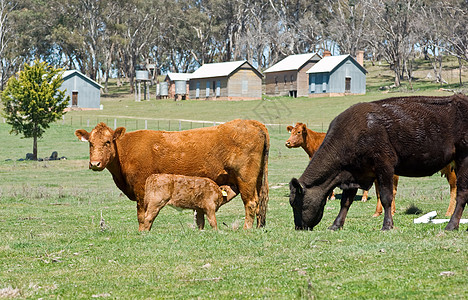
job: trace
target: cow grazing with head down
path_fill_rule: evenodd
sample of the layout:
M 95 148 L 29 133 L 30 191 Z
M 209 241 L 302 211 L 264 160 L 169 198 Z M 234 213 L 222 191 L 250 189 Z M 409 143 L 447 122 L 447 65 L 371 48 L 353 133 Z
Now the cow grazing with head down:
M 85 130 L 76 130 L 75 134 L 81 140 L 89 142 L 90 150 L 90 157 L 89 168 L 95 171 L 100 171 L 106 168 L 110 171 L 117 186 L 129 199 L 137 202 L 137 212 L 140 231 L 144 229 L 145 212 L 144 207 L 145 185 L 146 179 L 151 175 L 160 173 L 204 177 L 210 178 L 219 185 L 226 185 L 235 186 L 240 193 L 245 206 L 245 219 L 244 228 L 251 228 L 256 217 L 258 227 L 264 226 L 268 199 L 268 191 L 267 168 L 269 148 L 269 135 L 267 129 L 262 123 L 251 120 L 234 120 L 217 126 L 176 132 L 141 130 L 127 133 L 123 126 L 113 130 L 103 123 L 98 124 L 90 133 Z
M 358 188 L 368 189 L 376 179 L 380 187 L 381 200 L 384 210 L 383 230 L 393 229 L 393 220 L 390 208 L 393 197 L 393 175 L 416 177 L 433 175 L 454 160 L 457 177 L 457 194 L 455 210 L 445 230 L 451 230 L 459 228 L 459 222 L 468 199 L 468 96 L 459 94 L 448 97 L 426 97 L 420 96 L 391 98 L 373 102 L 356 104 L 343 112 L 333 120 L 322 144 L 299 179 L 293 178 L 290 183 L 290 203 L 293 209 L 296 229 L 313 229 L 322 218 L 327 195 L 337 186 L 343 189 L 340 212 L 334 222 L 329 228 L 333 230 L 342 228 L 349 208 L 352 203 Z

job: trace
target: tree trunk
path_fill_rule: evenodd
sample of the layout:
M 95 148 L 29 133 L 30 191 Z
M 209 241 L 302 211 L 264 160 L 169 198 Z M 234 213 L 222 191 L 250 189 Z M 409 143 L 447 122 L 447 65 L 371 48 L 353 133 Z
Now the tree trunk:
M 38 135 L 34 134 L 33 139 L 33 155 L 32 159 L 35 160 L 37 160 L 37 136 Z

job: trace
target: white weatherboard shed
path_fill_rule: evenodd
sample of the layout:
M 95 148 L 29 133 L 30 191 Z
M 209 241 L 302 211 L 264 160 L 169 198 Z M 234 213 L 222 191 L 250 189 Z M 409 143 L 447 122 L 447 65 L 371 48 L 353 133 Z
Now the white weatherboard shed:
M 189 87 L 189 94 L 191 99 L 205 99 L 240 100 L 254 100 L 261 99 L 262 95 L 262 79 L 263 75 L 247 61 L 236 61 L 232 62 L 226 62 L 205 64 L 198 69 L 190 76 Z
M 264 71 L 265 76 L 266 94 L 273 96 L 286 96 L 299 97 L 308 95 L 308 76 L 305 72 L 321 59 L 321 56 L 316 53 L 307 53 L 305 54 L 301 54 L 291 55 L 285 58 Z
M 64 72 L 62 77 L 64 81 L 63 82 L 60 89 L 65 91 L 66 95 L 70 97 L 70 101 L 68 107 L 76 108 L 91 109 L 100 109 L 100 89 L 103 88 L 101 85 L 87 76 L 76 70 L 68 70 Z
M 330 56 L 324 57 L 316 64 L 310 68 L 307 72 L 309 76 L 309 96 L 329 94 L 331 96 L 335 96 L 349 94 L 366 94 L 366 74 L 367 72 L 364 67 L 348 54 L 349 55 Z

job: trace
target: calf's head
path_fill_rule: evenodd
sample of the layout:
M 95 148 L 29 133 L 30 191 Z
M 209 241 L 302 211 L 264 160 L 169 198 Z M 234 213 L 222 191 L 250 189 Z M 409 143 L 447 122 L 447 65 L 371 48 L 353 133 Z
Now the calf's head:
M 290 183 L 290 204 L 293 208 L 295 228 L 297 230 L 312 230 L 321 220 L 326 202 L 327 193 L 324 193 L 319 186 L 307 188 L 297 179 L 293 178 Z
M 116 150 L 115 141 L 120 138 L 125 134 L 125 127 L 119 127 L 114 131 L 104 123 L 99 123 L 91 132 L 81 129 L 75 131 L 75 135 L 82 141 L 89 142 L 90 156 L 89 168 L 95 171 L 101 171 L 115 158 Z
M 304 145 L 305 145 L 306 138 L 307 132 L 307 128 L 305 124 L 301 123 L 296 123 L 295 127 L 289 126 L 287 128 L 288 132 L 292 133 L 291 134 L 290 138 L 285 142 L 286 147 L 291 148 L 300 147 Z

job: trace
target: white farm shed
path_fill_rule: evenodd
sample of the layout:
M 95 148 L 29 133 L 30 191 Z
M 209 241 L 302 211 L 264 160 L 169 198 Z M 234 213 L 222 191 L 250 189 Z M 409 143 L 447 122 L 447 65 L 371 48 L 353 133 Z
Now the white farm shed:
M 66 95 L 70 97 L 70 101 L 68 107 L 87 109 L 100 109 L 100 89 L 103 88 L 101 85 L 87 76 L 76 70 L 68 70 L 64 72 L 62 77 L 64 81 L 63 82 L 60 89 L 66 91 Z

